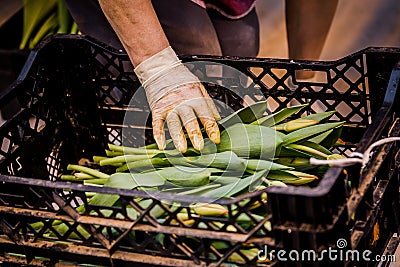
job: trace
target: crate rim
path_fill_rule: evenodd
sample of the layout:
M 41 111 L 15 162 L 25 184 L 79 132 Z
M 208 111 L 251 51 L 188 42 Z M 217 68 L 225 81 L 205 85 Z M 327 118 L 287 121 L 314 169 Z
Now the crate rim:
M 278 57 L 274 58 L 270 57 L 250 57 L 228 56 L 198 55 L 192 55 L 182 54 L 178 55 L 182 60 L 199 59 L 217 62 L 230 61 L 230 60 L 245 61 L 250 61 L 253 63 L 285 63 L 303 68 L 305 66 L 311 66 L 317 63 L 325 63 L 327 66 L 340 64 L 348 58 L 354 57 L 366 53 L 389 52 L 395 52 L 400 53 L 400 47 L 388 46 L 387 47 L 381 46 L 368 46 L 364 48 L 353 52 L 345 56 L 336 59 L 326 60 L 307 60 L 303 59 L 299 60 Z M 120 56 L 128 57 L 127 53 L 122 50 L 112 47 L 90 36 L 82 34 L 83 35 L 61 34 L 56 34 L 46 38 L 46 39 L 42 41 L 34 48 L 30 52 L 25 64 L 16 81 L 21 81 L 25 79 L 34 60 L 41 51 L 42 49 L 51 44 L 53 40 L 80 40 L 101 48 L 112 54 Z M 6 93 L 0 93 L 0 101 Z M 13 84 L 8 87 L 15 87 Z
M 251 61 L 252 63 L 261 64 L 267 63 L 269 64 L 274 63 L 287 64 L 295 67 L 300 70 L 309 67 L 315 68 L 317 63 L 320 64 L 322 63 L 326 66 L 340 65 L 348 58 L 356 57 L 362 54 L 384 52 L 391 52 L 400 53 L 400 47 L 393 47 L 389 46 L 385 47 L 379 46 L 368 46 L 360 50 L 351 53 L 347 55 L 336 59 L 328 60 L 296 60 L 284 58 L 254 57 L 221 56 L 199 55 L 188 55 L 182 54 L 177 56 L 183 61 L 187 62 L 191 60 L 203 60 L 218 63 L 222 63 L 234 60 L 239 62 L 244 61 Z M 112 47 L 90 36 L 82 34 L 81 35 L 63 34 L 55 34 L 46 38 L 42 41 L 34 48 L 30 52 L 25 63 L 16 80 L 12 83 L 0 93 L 0 106 L 4 105 L 14 96 L 15 92 L 14 88 L 18 87 L 18 85 L 24 82 L 36 58 L 42 50 L 44 48 L 49 45 L 55 40 L 77 40 L 89 43 L 106 51 L 114 55 L 129 58 L 125 51 Z

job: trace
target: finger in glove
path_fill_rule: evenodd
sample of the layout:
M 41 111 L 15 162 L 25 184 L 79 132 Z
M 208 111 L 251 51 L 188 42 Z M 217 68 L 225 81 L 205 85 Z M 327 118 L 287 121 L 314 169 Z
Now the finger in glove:
M 210 109 L 204 107 L 208 107 L 207 103 L 209 100 L 205 98 L 201 98 L 203 99 L 200 99 L 195 107 L 195 111 L 211 141 L 217 144 L 220 142 L 220 133 L 219 128 L 216 122 L 214 115 Z
M 164 131 L 164 124 L 165 122 L 163 118 L 161 117 L 157 117 L 153 115 L 152 125 L 153 131 L 153 136 L 159 149 L 162 150 L 164 150 L 166 146 L 166 139 Z
M 182 153 L 186 152 L 187 148 L 187 144 L 186 140 L 181 124 L 180 119 L 175 109 L 168 114 L 166 119 L 168 128 L 172 139 L 176 149 Z
M 188 105 L 182 104 L 176 108 L 176 110 L 184 126 L 193 146 L 196 150 L 200 150 L 204 147 L 204 143 L 201 131 L 195 113 L 190 105 Z M 198 100 L 192 100 L 189 102 L 193 102 Z
M 215 105 L 215 104 L 212 99 L 209 95 L 205 88 L 201 83 L 199 87 L 206 101 L 206 103 L 213 115 L 213 116 L 216 120 L 220 120 L 221 118 L 219 113 Z

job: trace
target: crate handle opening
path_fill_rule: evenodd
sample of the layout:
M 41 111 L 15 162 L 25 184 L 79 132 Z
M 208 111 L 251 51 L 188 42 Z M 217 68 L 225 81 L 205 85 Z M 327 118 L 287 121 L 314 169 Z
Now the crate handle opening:
M 306 82 L 318 84 L 328 84 L 328 76 L 326 71 L 320 71 L 308 69 L 304 69 L 300 70 L 295 70 L 294 73 L 294 79 L 293 79 L 295 84 L 298 83 Z

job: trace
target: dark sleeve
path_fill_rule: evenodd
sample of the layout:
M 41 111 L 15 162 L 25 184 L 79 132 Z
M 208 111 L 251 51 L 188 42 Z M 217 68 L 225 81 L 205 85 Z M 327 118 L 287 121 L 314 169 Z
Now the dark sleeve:
M 106 44 L 114 47 L 118 49 L 123 49 L 123 47 L 114 31 L 103 13 L 101 8 L 97 0 L 66 0 L 67 6 L 73 18 L 77 24 L 79 29 L 82 33 L 90 36 Z

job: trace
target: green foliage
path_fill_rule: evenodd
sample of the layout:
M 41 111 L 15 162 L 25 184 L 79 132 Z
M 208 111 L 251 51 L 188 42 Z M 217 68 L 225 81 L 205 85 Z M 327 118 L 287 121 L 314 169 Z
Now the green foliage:
M 78 33 L 77 25 L 73 20 L 67 8 L 64 0 L 24 0 L 23 19 L 23 32 L 21 42 L 19 48 L 22 49 L 32 49 L 41 41 L 45 38 L 56 33 L 61 34 L 74 34 Z

